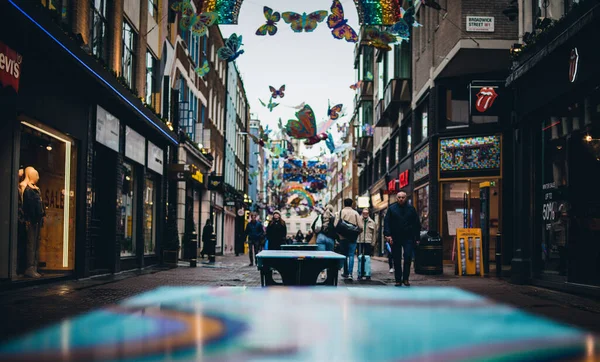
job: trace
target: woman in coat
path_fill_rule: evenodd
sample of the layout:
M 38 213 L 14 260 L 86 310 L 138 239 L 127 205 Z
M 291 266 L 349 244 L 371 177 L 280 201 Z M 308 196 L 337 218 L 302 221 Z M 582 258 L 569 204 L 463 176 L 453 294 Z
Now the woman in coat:
M 266 231 L 268 242 L 268 250 L 280 250 L 282 244 L 284 244 L 286 239 L 287 231 L 286 223 L 282 220 L 281 215 L 279 210 L 274 211 L 272 220 L 270 221 Z

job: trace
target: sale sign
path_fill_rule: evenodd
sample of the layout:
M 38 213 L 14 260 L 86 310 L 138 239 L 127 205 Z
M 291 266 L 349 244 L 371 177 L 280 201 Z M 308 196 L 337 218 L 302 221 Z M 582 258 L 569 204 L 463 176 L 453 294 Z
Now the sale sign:
M 22 58 L 20 54 L 10 48 L 0 41 L 0 83 L 3 87 L 8 86 L 12 87 L 18 93 L 19 85 L 19 81 L 21 73 L 21 68 Z

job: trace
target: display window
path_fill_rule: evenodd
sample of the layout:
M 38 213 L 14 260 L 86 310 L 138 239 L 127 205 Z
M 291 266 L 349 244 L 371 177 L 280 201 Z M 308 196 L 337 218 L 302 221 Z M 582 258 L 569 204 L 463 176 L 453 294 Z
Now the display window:
M 130 257 L 136 255 L 136 244 L 135 215 L 136 211 L 135 204 L 136 194 L 135 181 L 136 183 L 135 175 L 136 177 L 135 170 L 132 164 L 128 163 L 123 163 L 123 169 L 122 192 L 119 201 L 119 206 L 121 210 L 121 216 L 120 225 L 124 233 L 121 243 L 120 253 L 121 257 Z
M 34 120 L 22 118 L 19 159 L 18 210 L 17 264 L 17 275 L 32 278 L 49 277 L 62 275 L 66 271 L 73 271 L 75 262 L 76 174 L 77 147 L 73 139 Z
M 420 219 L 421 227 L 422 230 L 429 230 L 429 185 L 426 185 L 419 188 L 414 191 L 414 204 Z
M 441 227 L 445 260 L 452 260 L 456 232 L 456 228 L 481 228 L 483 236 L 489 242 L 501 229 L 501 178 L 478 178 L 476 179 L 464 179 L 442 182 L 441 193 Z M 488 260 L 495 260 L 495 243 L 490 242 Z
M 156 238 L 156 201 L 156 182 L 152 176 L 147 176 L 145 181 L 144 196 L 144 217 L 143 221 L 144 241 L 144 255 L 155 254 Z

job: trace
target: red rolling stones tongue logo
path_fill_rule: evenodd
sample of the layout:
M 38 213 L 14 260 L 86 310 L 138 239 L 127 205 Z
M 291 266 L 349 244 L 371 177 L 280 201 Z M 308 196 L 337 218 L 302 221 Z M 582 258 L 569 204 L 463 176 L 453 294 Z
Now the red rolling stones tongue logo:
M 493 104 L 495 100 L 498 96 L 493 87 L 482 87 L 477 95 L 476 109 L 481 113 L 487 111 Z

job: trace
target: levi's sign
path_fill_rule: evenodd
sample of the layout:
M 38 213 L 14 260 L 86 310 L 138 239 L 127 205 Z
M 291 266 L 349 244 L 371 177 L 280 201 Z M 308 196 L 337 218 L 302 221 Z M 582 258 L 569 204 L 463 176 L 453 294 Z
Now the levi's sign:
M 21 72 L 20 68 L 22 61 L 21 55 L 4 44 L 5 43 L 0 42 L 0 84 L 3 86 L 11 86 L 18 94 L 19 85 L 19 81 Z

